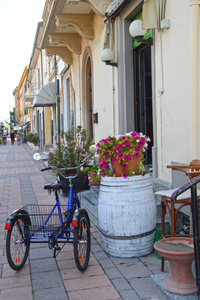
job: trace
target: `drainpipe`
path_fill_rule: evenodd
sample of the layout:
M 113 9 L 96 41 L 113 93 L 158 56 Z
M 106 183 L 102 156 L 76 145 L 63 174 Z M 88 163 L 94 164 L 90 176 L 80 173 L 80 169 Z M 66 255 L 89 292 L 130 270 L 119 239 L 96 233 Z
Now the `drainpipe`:
M 42 118 L 43 125 L 42 123 L 43 127 L 43 152 L 45 149 L 45 118 L 44 120 L 45 116 L 45 110 L 43 106 L 43 120 Z M 43 86 L 43 60 L 42 53 L 42 49 L 40 49 L 41 65 L 41 86 Z
M 56 138 L 57 144 L 60 140 L 60 103 L 59 94 L 57 78 L 56 61 L 56 55 L 54 55 L 55 72 L 55 83 L 56 99 Z
M 189 99 L 190 101 L 190 119 L 189 117 L 190 123 L 190 139 L 189 143 L 191 159 L 198 158 L 198 78 L 199 56 L 199 11 L 200 1 L 194 0 L 190 0 L 190 83 Z

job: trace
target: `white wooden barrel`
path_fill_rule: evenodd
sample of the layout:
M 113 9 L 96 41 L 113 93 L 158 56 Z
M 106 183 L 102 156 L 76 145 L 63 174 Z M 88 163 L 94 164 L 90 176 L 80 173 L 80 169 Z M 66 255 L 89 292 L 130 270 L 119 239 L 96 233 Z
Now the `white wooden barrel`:
M 153 247 L 156 227 L 156 205 L 152 185 L 151 175 L 147 174 L 145 175 L 131 176 L 126 178 L 120 177 L 108 177 L 102 178 L 100 188 L 98 203 L 98 209 L 99 223 L 102 234 L 106 252 L 113 256 L 120 257 L 137 257 L 149 254 L 153 251 Z

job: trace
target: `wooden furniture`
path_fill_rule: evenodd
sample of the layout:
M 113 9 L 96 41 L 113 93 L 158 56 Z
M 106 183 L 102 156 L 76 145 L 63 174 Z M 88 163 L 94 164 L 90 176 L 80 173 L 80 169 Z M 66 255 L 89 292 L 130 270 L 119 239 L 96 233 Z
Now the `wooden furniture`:
M 184 207 L 190 205 L 190 210 L 191 208 L 191 194 L 190 189 L 179 196 L 178 197 L 176 202 L 174 205 L 171 201 L 171 196 L 176 189 L 171 189 L 169 190 L 164 190 L 156 192 L 155 195 L 157 195 L 161 196 L 161 240 L 162 238 L 172 236 L 170 237 L 181 236 L 193 236 L 190 234 L 184 235 L 176 234 L 175 229 L 175 227 L 177 219 L 178 212 Z M 173 170 L 184 172 L 189 178 L 191 180 L 195 178 L 196 176 L 200 175 L 200 160 L 194 159 L 196 160 L 191 161 L 189 165 L 171 165 L 167 166 L 167 168 L 171 168 Z M 168 211 L 171 223 L 171 231 L 170 235 L 165 236 L 165 217 L 166 211 Z M 164 259 L 162 256 L 161 261 L 161 271 L 164 271 Z M 198 204 L 200 203 L 200 190 L 197 190 Z

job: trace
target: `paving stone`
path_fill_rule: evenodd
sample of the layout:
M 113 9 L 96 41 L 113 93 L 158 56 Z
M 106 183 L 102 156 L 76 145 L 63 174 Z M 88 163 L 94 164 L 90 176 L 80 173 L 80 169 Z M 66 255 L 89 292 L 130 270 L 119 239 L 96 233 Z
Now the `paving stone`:
M 79 300 L 77 299 L 86 300 L 118 300 L 122 299 L 120 296 L 113 287 L 114 286 L 110 286 L 108 287 L 100 287 L 93 289 L 86 289 L 79 291 L 77 291 L 69 292 L 69 299 L 72 300 Z M 133 300 L 131 299 L 130 299 L 128 300 Z
M 109 268 L 105 269 L 105 272 L 107 276 L 111 279 L 121 278 L 122 276 L 121 272 L 117 269 L 119 268 L 114 267 L 116 268 Z
M 63 282 L 60 274 L 59 271 L 52 271 L 48 272 L 36 273 L 31 275 L 32 281 L 33 291 L 50 288 L 55 287 L 62 287 Z
M 70 269 L 65 269 L 61 271 L 61 273 L 63 280 L 69 279 L 84 278 L 94 276 L 103 275 L 105 274 L 103 270 L 99 265 L 96 265 L 90 266 L 90 264 L 86 270 L 87 271 L 81 272 L 76 268 Z
M 69 298 L 64 288 L 65 287 L 56 287 L 52 288 L 48 288 L 40 290 L 34 291 L 33 296 L 33 300 L 69 300 Z
M 25 286 L 21 288 L 21 287 L 10 288 L 1 290 L 0 299 L 1 300 L 11 300 L 15 299 L 26 300 L 33 300 L 32 289 L 32 287 L 30 286 Z
M 136 294 L 136 292 L 131 289 L 132 290 L 127 290 L 123 291 L 125 290 L 119 292 L 119 293 L 121 296 L 123 300 L 138 300 L 142 299 Z M 161 298 L 160 300 L 162 300 Z
M 30 262 L 31 273 L 33 274 L 35 273 L 48 272 L 57 270 L 57 265 L 56 261 L 53 257 L 49 258 L 46 257 L 42 259 L 31 259 Z
M 140 277 L 144 277 L 151 276 L 153 273 L 145 266 L 144 266 L 142 262 L 138 261 L 134 261 L 131 263 L 127 263 L 118 265 L 118 267 L 121 273 L 128 279 Z
M 20 287 L 31 286 L 30 276 L 24 275 L 21 276 L 17 274 L 14 276 L 5 278 L 1 278 L 0 283 L 0 289 L 9 289 L 17 287 Z
M 83 278 L 74 279 L 64 280 L 64 283 L 66 288 L 68 292 L 73 291 L 77 291 L 87 289 L 99 288 L 100 287 L 112 286 L 112 284 L 111 282 L 106 275 L 97 275 L 99 276 L 95 276 Z
M 98 260 L 104 260 L 108 259 L 108 255 L 103 251 L 99 251 L 101 252 L 98 251 L 96 253 L 95 251 L 95 256 L 97 259 Z
M 30 259 L 35 259 L 46 258 L 51 257 L 53 260 L 53 252 L 52 250 L 48 248 L 48 244 L 44 244 L 47 246 L 45 247 L 40 248 L 36 248 L 32 249 L 30 246 L 30 250 L 29 255 Z
M 107 269 L 112 268 L 116 267 L 115 266 L 109 258 L 102 260 L 101 259 L 99 260 L 98 261 L 102 267 L 102 268 L 106 270 Z M 96 253 L 95 254 L 96 256 Z
M 15 277 L 16 275 L 19 276 L 26 275 L 30 275 L 30 269 L 28 261 L 27 261 L 24 266 L 21 270 L 16 272 L 15 270 L 11 269 L 8 263 L 3 264 L 3 268 L 2 275 L 3 278 L 10 277 Z
M 113 279 L 111 280 L 114 285 L 118 291 L 130 290 L 131 286 L 130 288 L 130 285 L 124 277 L 119 278 Z
M 141 299 L 145 299 L 147 298 L 154 297 L 156 292 L 155 291 L 155 286 L 153 280 L 149 277 L 145 277 L 147 278 L 135 278 L 130 280 L 130 284 L 134 289 Z

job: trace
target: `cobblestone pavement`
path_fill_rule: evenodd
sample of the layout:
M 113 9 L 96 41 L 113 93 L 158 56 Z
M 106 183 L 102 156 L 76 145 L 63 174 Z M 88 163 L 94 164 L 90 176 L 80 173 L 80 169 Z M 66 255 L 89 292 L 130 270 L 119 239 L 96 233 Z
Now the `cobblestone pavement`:
M 54 194 L 49 195 L 43 187 L 46 182 L 52 181 L 55 177 L 50 171 L 42 172 L 40 171 L 44 164 L 42 161 L 34 161 L 33 156 L 34 152 L 29 146 L 25 144 L 18 146 L 16 143 L 12 146 L 9 140 L 7 145 L 0 145 L 0 233 L 1 237 L 0 242 L 0 299 L 5 300 L 14 299 L 27 300 L 42 300 L 47 299 L 66 300 L 64 299 L 75 300 L 79 299 L 86 300 L 94 299 L 97 300 L 117 300 L 160 299 L 157 293 L 155 284 L 151 277 L 153 275 L 160 274 L 160 261 L 154 252 L 146 257 L 121 259 L 109 256 L 104 250 L 101 234 L 98 227 L 97 206 L 97 200 L 89 193 L 82 197 L 82 204 L 89 212 L 91 220 L 91 256 L 88 268 L 83 274 L 76 268 L 73 253 L 72 245 L 66 245 L 58 256 L 54 260 L 52 250 L 49 249 L 47 244 L 31 244 L 29 257 L 23 269 L 18 272 L 12 270 L 7 263 L 5 247 L 6 239 L 6 233 L 4 229 L 6 218 L 16 209 L 28 204 L 54 204 Z M 164 271 L 169 272 L 169 267 L 166 262 Z

